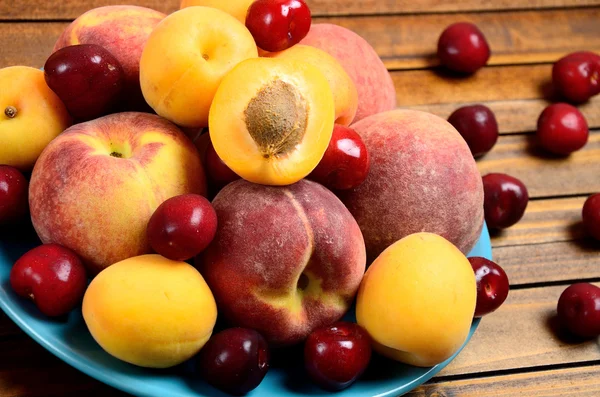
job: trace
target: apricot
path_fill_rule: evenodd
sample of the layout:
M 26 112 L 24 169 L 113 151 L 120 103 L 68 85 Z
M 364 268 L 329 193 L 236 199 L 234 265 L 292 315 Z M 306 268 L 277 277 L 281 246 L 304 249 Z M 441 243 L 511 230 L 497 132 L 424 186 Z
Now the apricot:
M 219 9 L 235 17 L 241 22 L 245 24 L 245 21 L 248 9 L 255 0 L 182 0 L 180 7 L 181 9 L 192 6 L 205 6 Z
M 335 58 L 324 51 L 317 48 L 305 45 L 296 45 L 286 50 L 275 53 L 267 53 L 266 57 L 273 57 L 303 61 L 308 63 L 316 67 L 323 73 L 330 85 L 334 97 L 335 109 L 335 123 L 348 126 L 352 123 L 356 114 L 358 106 L 358 95 L 356 87 L 353 81 L 341 65 Z
M 365 328 L 372 338 L 374 349 L 385 356 L 412 365 L 428 367 L 440 363 L 452 356 L 464 343 L 470 330 L 476 303 L 476 283 L 475 276 L 469 261 L 454 245 L 439 235 L 421 232 L 409 235 L 390 246 L 375 260 L 364 275 L 357 297 L 356 314 L 357 322 Z
M 110 354 L 119 359 L 138 366 L 156 368 L 165 368 L 179 364 L 195 355 L 210 338 L 217 318 L 217 307 L 212 293 L 200 273 L 192 266 L 186 263 L 167 259 L 159 255 L 152 254 L 133 257 L 116 263 L 104 270 L 93 279 L 84 296 L 82 310 L 84 320 L 92 336 L 101 347 Z
M 187 127 L 208 127 L 208 113 L 215 93 L 224 75 L 243 60 L 258 56 L 256 45 L 252 36 L 243 24 L 227 13 L 215 8 L 195 6 L 182 9 L 165 18 L 150 35 L 141 57 L 140 66 L 140 82 L 144 97 L 150 106 L 161 116 L 177 124 Z
M 304 62 L 284 59 L 257 58 L 244 61 L 227 74 L 218 89 L 210 110 L 209 125 L 210 138 L 216 152 L 226 165 L 243 178 L 251 182 L 269 185 L 286 185 L 294 183 L 308 175 L 318 164 L 326 150 L 332 135 L 335 113 L 333 95 L 326 78 L 316 67 Z
M 34 68 L 23 66 L 14 66 L 0 69 L 0 134 L 1 139 L 0 152 L 0 164 L 10 165 L 24 171 L 30 171 L 39 156 L 48 143 L 71 125 L 71 118 L 61 100 L 46 84 L 43 71 Z

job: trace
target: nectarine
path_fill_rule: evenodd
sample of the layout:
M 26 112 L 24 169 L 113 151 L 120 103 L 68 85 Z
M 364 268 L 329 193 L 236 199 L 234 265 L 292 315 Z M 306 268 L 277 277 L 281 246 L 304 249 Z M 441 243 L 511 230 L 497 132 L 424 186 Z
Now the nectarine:
M 240 22 L 245 24 L 246 17 L 248 9 L 254 0 L 182 0 L 180 6 L 181 9 L 193 6 L 204 6 L 219 9 L 231 15 L 240 21 Z

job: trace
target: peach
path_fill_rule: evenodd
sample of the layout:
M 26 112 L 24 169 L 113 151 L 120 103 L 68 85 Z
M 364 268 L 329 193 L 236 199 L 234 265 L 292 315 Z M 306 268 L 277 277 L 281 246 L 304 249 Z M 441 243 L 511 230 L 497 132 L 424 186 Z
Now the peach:
M 330 191 L 317 183 L 306 180 L 284 187 L 277 187 L 253 184 L 242 179 L 229 184 L 218 193 L 213 202 L 218 218 L 218 228 L 216 238 L 197 262 L 216 299 L 219 311 L 233 325 L 257 329 L 274 346 L 290 345 L 304 340 L 314 328 L 335 322 L 350 308 L 365 269 L 365 247 L 358 225 L 344 206 Z
M 346 191 L 340 191 L 339 196 L 359 223 L 365 239 L 369 261 L 375 259 L 383 250 L 396 241 L 410 234 L 423 231 L 439 234 L 455 245 L 464 253 L 469 252 L 479 237 L 483 223 L 483 191 L 482 180 L 468 146 L 457 131 L 445 120 L 429 113 L 411 110 L 395 110 L 374 115 L 352 125 L 362 138 L 370 155 L 371 167 L 366 180 L 357 188 Z
M 0 135 L 2 143 L 0 147 L 0 164 L 10 165 L 24 171 L 30 171 L 39 156 L 48 143 L 71 125 L 72 121 L 64 105 L 59 98 L 47 85 L 44 78 L 44 74 L 41 70 L 24 66 L 15 66 L 0 69 L 0 122 Z
M 126 5 L 124 6 L 107 6 L 95 8 L 86 12 L 73 21 L 65 30 L 58 39 L 54 47 L 54 51 L 67 46 L 79 44 L 96 44 L 102 46 L 114 55 L 121 65 L 125 74 L 125 87 L 123 96 L 124 108 L 128 110 L 146 110 L 147 106 L 141 92 L 139 78 L 139 64 L 143 49 L 150 34 L 156 26 L 166 15 L 158 11 L 143 7 Z
M 161 22 L 151 34 L 142 55 L 140 65 L 140 78 L 143 95 L 150 106 L 160 115 L 179 125 L 187 127 L 207 127 L 209 110 L 216 91 L 224 76 L 241 61 L 258 56 L 256 45 L 252 36 L 243 24 L 230 15 L 216 8 L 195 6 L 182 9 L 170 15 Z
M 189 193 L 206 194 L 205 176 L 198 153 L 192 142 L 173 124 L 155 115 L 131 112 L 110 115 L 73 126 L 51 142 L 43 152 L 34 167 L 30 183 L 29 200 L 33 225 L 42 242 L 60 244 L 74 250 L 84 261 L 91 275 L 120 260 L 151 252 L 146 236 L 146 226 L 154 210 L 165 200 L 174 196 Z
M 237 18 L 241 23 L 245 24 L 246 17 L 248 9 L 254 0 L 182 0 L 180 6 L 181 9 L 192 6 L 205 6 L 219 9 Z
M 332 24 L 323 23 L 321 24 L 312 24 L 309 34 L 299 43 L 319 48 L 328 53 L 338 60 L 355 83 L 358 93 L 358 107 L 354 121 L 356 122 L 370 115 L 394 109 L 396 105 L 396 96 L 394 84 L 385 66 L 372 46 L 360 36 L 350 30 L 340 26 Z
M 337 60 L 327 53 L 315 47 L 304 45 L 295 45 L 288 49 L 277 53 L 269 53 L 265 56 L 295 60 L 308 63 L 318 68 L 326 78 L 333 93 L 335 106 L 335 123 L 347 126 L 351 124 L 355 117 L 358 105 L 358 95 L 356 87 L 353 81 Z
M 356 311 L 357 322 L 367 330 L 372 339 L 374 349 L 385 356 L 411 365 L 427 367 L 443 362 L 454 354 L 464 343 L 468 335 L 474 314 L 477 294 L 475 276 L 469 261 L 455 246 L 440 236 L 429 233 L 416 233 L 403 238 L 389 247 L 374 261 L 365 274 L 358 293 Z
M 121 261 L 104 270 L 92 280 L 84 296 L 82 307 L 83 318 L 92 336 L 101 347 L 110 354 L 119 359 L 135 365 L 154 368 L 165 368 L 179 364 L 192 357 L 201 349 L 211 336 L 217 317 L 217 310 L 214 298 L 204 279 L 193 266 L 183 262 L 169 260 L 159 255 L 142 255 Z
M 251 182 L 272 185 L 285 185 L 294 183 L 308 175 L 318 164 L 326 150 L 332 135 L 335 113 L 333 95 L 326 78 L 316 67 L 304 62 L 279 58 L 255 58 L 242 62 L 226 75 L 218 89 L 210 110 L 209 123 L 210 138 L 217 154 L 228 167 L 241 177 Z

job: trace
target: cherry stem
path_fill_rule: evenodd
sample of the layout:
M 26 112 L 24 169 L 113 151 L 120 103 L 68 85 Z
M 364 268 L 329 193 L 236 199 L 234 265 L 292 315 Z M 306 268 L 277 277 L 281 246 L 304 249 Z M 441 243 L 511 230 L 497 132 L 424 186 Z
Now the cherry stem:
M 17 113 L 17 109 L 16 108 L 12 106 L 7 106 L 4 112 L 5 114 L 8 118 L 12 118 L 16 117 Z

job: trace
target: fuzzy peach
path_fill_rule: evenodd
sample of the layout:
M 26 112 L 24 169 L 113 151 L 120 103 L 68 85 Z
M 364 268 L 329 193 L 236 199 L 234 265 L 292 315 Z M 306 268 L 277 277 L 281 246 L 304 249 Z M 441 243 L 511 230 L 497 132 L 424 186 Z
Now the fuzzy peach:
M 385 250 L 372 264 L 366 272 L 358 292 L 356 310 L 357 322 L 367 330 L 372 339 L 375 350 L 388 357 L 412 365 L 427 367 L 440 363 L 452 356 L 464 343 L 469 333 L 476 305 L 476 288 L 475 275 L 467 258 L 452 244 L 440 236 L 429 233 L 415 233 L 396 242 Z
M 315 47 L 304 45 L 295 45 L 288 49 L 277 53 L 269 53 L 265 56 L 295 60 L 308 63 L 318 68 L 326 78 L 333 93 L 335 106 L 335 123 L 348 126 L 352 123 L 356 114 L 358 105 L 358 95 L 356 87 L 353 81 L 336 59 L 327 53 Z
M 223 80 L 217 91 L 210 110 L 209 125 L 210 138 L 217 154 L 230 169 L 248 181 L 270 185 L 285 185 L 294 183 L 308 175 L 318 164 L 326 150 L 332 135 L 335 112 L 333 96 L 326 78 L 316 67 L 304 62 L 280 58 L 256 58 L 244 61 L 234 68 Z
M 234 325 L 256 329 L 274 346 L 289 345 L 302 341 L 317 327 L 329 324 L 339 319 L 350 307 L 365 270 L 365 250 L 363 238 L 355 220 L 335 195 L 321 185 L 305 180 L 286 187 L 277 187 L 253 184 L 242 179 L 225 186 L 212 201 L 218 217 L 218 229 L 215 239 L 197 262 L 214 295 L 221 314 Z
M 445 120 L 432 114 L 413 110 L 396 110 L 373 115 L 356 123 L 352 126 L 362 138 L 367 148 L 371 162 L 370 171 L 365 181 L 355 189 L 339 192 L 340 197 L 357 220 L 365 239 L 369 261 L 375 259 L 383 250 L 396 241 L 410 234 L 423 231 L 439 234 L 455 245 L 464 253 L 468 253 L 479 237 L 483 223 L 483 189 L 482 180 L 468 146 L 459 133 Z
M 256 45 L 252 36 L 243 24 L 220 9 L 196 6 L 182 9 L 170 15 L 161 22 L 152 33 L 143 52 L 140 64 L 140 78 L 143 95 L 150 106 L 160 115 L 179 125 L 187 127 L 207 127 L 209 111 L 214 95 L 224 76 L 241 61 L 258 56 Z
M 123 259 L 151 252 L 146 236 L 146 226 L 154 210 L 165 200 L 174 196 L 189 193 L 206 194 L 205 176 L 198 153 L 192 142 L 173 124 L 155 115 L 131 112 L 110 115 L 71 127 L 49 144 L 34 167 L 30 183 L 29 200 L 33 225 L 42 242 L 60 244 L 74 250 L 84 261 L 90 274 L 95 274 L 104 268 Z
M 38 157 L 49 142 L 70 126 L 72 121 L 64 105 L 57 95 L 47 86 L 42 70 L 24 66 L 14 66 L 0 69 L 0 122 L 0 137 L 2 143 L 0 147 L 0 164 L 10 165 L 24 171 L 30 171 Z
M 123 107 L 128 110 L 145 110 L 147 106 L 141 92 L 139 78 L 139 64 L 143 49 L 150 34 L 157 25 L 166 15 L 158 11 L 149 8 L 127 5 L 122 6 L 107 6 L 95 8 L 86 12 L 73 21 L 65 30 L 58 39 L 54 47 L 54 51 L 70 45 L 83 44 L 96 44 L 102 46 L 114 55 L 123 68 L 125 76 L 125 87 L 123 95 Z
M 204 345 L 211 335 L 217 318 L 216 303 L 211 292 L 203 278 L 194 267 L 184 262 L 173 261 L 158 255 L 142 255 L 121 261 L 106 269 L 93 279 L 85 293 L 82 306 L 83 317 L 92 336 L 105 351 L 117 358 L 135 365 L 154 368 L 165 368 L 179 364 L 195 355 Z
M 361 37 L 349 29 L 334 24 L 322 23 L 312 25 L 308 34 L 300 43 L 318 48 L 328 53 L 338 60 L 354 82 L 358 92 L 358 108 L 354 121 L 356 122 L 370 115 L 394 109 L 396 105 L 396 96 L 395 87 L 391 77 L 381 59 L 371 45 Z
M 205 6 L 219 9 L 233 16 L 242 23 L 245 24 L 246 17 L 248 9 L 255 0 L 182 0 L 180 6 L 181 9 L 192 6 Z

